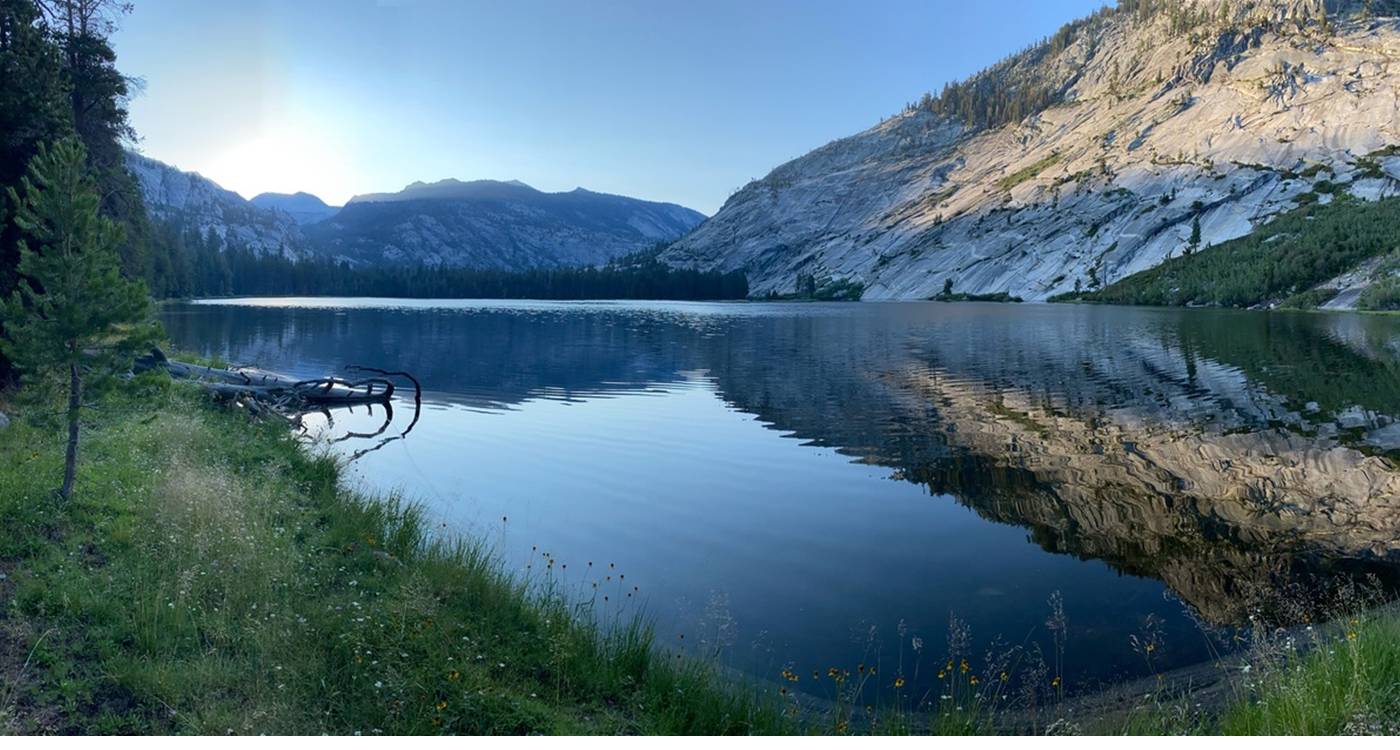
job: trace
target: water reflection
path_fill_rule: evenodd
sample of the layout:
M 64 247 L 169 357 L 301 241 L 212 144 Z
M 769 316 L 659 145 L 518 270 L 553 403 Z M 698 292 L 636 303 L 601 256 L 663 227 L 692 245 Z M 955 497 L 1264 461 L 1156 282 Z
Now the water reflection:
M 1199 659 L 1207 650 L 1194 617 L 1215 625 L 1298 618 L 1339 580 L 1366 575 L 1393 587 L 1400 536 L 1400 483 L 1391 454 L 1400 444 L 1399 325 L 1381 317 L 999 305 L 766 305 L 381 303 L 317 301 L 314 306 L 182 306 L 167 312 L 167 327 L 179 346 L 309 376 L 362 361 L 415 372 L 426 387 L 424 414 L 413 436 L 359 456 L 365 481 L 428 499 L 449 525 L 492 537 L 509 560 L 526 565 L 533 547 L 566 561 L 610 560 L 632 572 L 662 629 L 728 631 L 736 665 L 762 673 L 790 664 L 804 670 L 866 658 L 874 637 L 891 654 L 899 627 L 938 639 L 952 611 L 979 632 L 1021 642 L 1043 637 L 1046 599 L 1061 590 L 1072 618 L 1071 665 L 1084 680 L 1119 677 L 1141 669 L 1126 641 L 1150 617 L 1165 624 L 1164 667 Z M 330 439 L 375 429 L 338 415 Z

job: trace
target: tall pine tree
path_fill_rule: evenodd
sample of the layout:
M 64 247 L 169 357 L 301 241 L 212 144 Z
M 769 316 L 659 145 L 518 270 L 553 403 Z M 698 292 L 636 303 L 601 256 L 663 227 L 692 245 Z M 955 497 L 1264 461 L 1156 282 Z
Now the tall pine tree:
M 59 493 L 64 500 L 70 498 L 75 480 L 84 382 L 100 381 L 129 367 L 134 354 L 154 341 L 157 330 L 150 317 L 150 298 L 143 283 L 122 278 L 118 248 L 123 240 L 121 227 L 100 213 L 100 198 L 95 180 L 89 174 L 85 150 L 81 143 L 71 137 L 41 151 L 31 162 L 20 191 L 8 190 L 10 200 L 17 207 L 15 220 L 27 238 L 20 243 L 19 284 L 5 308 L 1 348 L 26 376 L 39 379 L 61 377 L 67 379 L 67 443 L 64 475 Z

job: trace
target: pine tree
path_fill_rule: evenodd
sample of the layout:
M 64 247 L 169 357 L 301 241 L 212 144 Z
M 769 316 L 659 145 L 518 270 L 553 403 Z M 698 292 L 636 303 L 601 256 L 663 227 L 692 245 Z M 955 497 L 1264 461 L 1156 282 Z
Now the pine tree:
M 1185 254 L 1190 254 L 1199 248 L 1202 239 L 1199 215 L 1193 217 L 1191 232 Z
M 153 340 L 157 330 L 150 320 L 150 300 L 143 283 L 122 278 L 117 248 L 122 241 L 121 227 L 99 213 L 100 199 L 95 182 L 86 169 L 86 152 L 79 141 L 71 137 L 41 150 L 31 161 L 20 191 L 8 190 L 11 203 L 17 207 L 15 219 L 28 238 L 20 244 L 19 285 L 6 306 L 0 347 L 28 378 L 67 376 L 67 441 L 64 478 L 59 494 L 66 501 L 71 495 L 76 469 L 84 381 L 95 383 L 129 367 L 132 356 Z

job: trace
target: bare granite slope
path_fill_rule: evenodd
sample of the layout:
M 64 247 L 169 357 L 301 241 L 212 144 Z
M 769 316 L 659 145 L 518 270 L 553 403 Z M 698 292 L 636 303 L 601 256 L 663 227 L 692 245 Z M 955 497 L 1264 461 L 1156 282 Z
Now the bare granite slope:
M 1372 199 L 1397 193 L 1400 159 L 1389 147 L 1400 143 L 1400 72 L 1390 69 L 1400 56 L 1400 18 L 1365 16 L 1358 3 L 1322 3 L 1273 0 L 1200 0 L 1176 4 L 1197 13 L 1186 22 L 1166 11 L 1107 11 L 1079 25 L 1066 44 L 1033 48 L 982 74 L 1004 76 L 1014 95 L 1018 81 L 1049 81 L 1054 101 L 1036 114 L 1000 127 L 972 124 L 930 106 L 914 106 L 868 130 L 824 146 L 743 187 L 713 217 L 669 249 L 663 258 L 676 265 L 746 271 L 755 294 L 792 291 L 801 274 L 862 282 L 865 299 L 914 299 L 938 293 L 949 279 L 958 292 L 1006 292 L 1032 300 L 1111 282 L 1183 252 L 1197 222 L 1203 246 L 1238 237 L 1302 200 L 1327 199 L 1335 188 Z

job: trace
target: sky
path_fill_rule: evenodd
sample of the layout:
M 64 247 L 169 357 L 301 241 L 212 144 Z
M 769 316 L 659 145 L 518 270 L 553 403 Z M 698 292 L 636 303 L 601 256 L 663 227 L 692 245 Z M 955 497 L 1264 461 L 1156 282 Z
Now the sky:
M 397 190 L 418 179 L 518 179 L 544 191 L 586 189 L 678 203 L 711 214 L 741 185 L 820 145 L 870 127 L 945 82 L 965 77 L 1104 4 L 1102 0 L 717 0 L 239 0 L 138 0 L 113 39 L 121 71 L 142 81 L 129 109 L 142 152 L 250 197 L 261 192 L 310 192 L 337 206 L 355 194 Z

